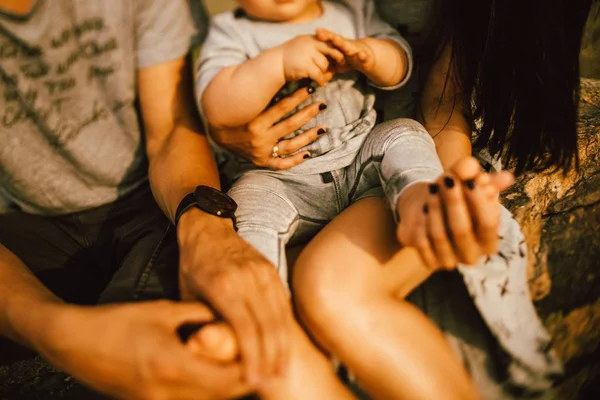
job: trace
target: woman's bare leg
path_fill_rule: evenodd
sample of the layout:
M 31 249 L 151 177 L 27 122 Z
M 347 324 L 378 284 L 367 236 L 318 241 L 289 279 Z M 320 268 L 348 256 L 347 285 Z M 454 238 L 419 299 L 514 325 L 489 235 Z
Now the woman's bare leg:
M 293 283 L 295 299 L 299 314 L 317 341 L 351 369 L 365 390 L 374 397 L 388 399 L 472 399 L 477 396 L 468 376 L 439 329 L 421 312 L 401 299 L 428 277 L 430 273 L 414 249 L 400 249 L 395 237 L 395 224 L 382 198 L 367 198 L 350 207 L 330 224 L 309 244 L 296 262 Z
M 261 389 L 258 394 L 261 399 L 270 400 L 304 400 L 308 399 L 321 400 L 349 400 L 355 398 L 351 393 L 338 379 L 330 361 L 316 348 L 302 329 L 296 323 L 292 343 L 289 365 L 283 376 L 274 378 Z M 197 355 L 223 362 L 231 362 L 239 356 L 239 350 L 234 332 L 227 324 L 219 323 L 205 326 L 188 340 L 188 347 Z

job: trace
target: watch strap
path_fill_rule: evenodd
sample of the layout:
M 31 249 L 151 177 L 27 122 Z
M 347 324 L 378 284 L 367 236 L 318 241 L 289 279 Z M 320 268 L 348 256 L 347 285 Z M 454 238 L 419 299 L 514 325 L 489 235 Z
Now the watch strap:
M 193 207 L 197 207 L 197 202 L 193 192 L 186 195 L 181 201 L 178 206 L 176 211 L 174 225 L 177 226 L 180 218 L 188 210 Z
M 198 203 L 194 192 L 188 194 L 182 199 L 177 208 L 175 215 L 174 225 L 177 226 L 180 219 L 182 215 L 192 207 L 197 207 L 202 210 Z M 234 212 L 230 215 L 211 214 L 223 218 L 230 218 L 233 223 L 234 230 L 237 231 L 237 223 L 236 218 Z M 208 212 L 206 209 L 202 211 Z

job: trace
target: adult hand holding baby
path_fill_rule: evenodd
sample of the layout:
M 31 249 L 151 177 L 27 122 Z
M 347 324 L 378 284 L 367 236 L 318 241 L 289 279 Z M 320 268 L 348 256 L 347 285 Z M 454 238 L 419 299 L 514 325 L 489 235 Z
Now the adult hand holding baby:
M 266 110 L 250 122 L 242 126 L 233 128 L 211 128 L 211 136 L 219 145 L 233 152 L 259 166 L 277 170 L 286 170 L 302 163 L 310 157 L 307 152 L 302 152 L 286 157 L 272 157 L 273 144 L 277 143 L 280 155 L 292 154 L 316 140 L 322 133 L 322 128 L 318 126 L 308 130 L 291 139 L 281 139 L 295 131 L 314 118 L 323 110 L 323 103 L 315 102 L 299 110 L 292 115 L 284 119 L 312 95 L 312 89 L 301 88 L 292 94 Z

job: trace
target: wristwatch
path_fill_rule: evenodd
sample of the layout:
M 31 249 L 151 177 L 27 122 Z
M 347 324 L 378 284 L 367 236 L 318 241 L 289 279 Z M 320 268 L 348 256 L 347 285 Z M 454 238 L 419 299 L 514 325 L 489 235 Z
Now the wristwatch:
M 228 218 L 232 219 L 235 228 L 237 231 L 235 213 L 237 206 L 236 202 L 226 194 L 218 190 L 208 186 L 196 186 L 194 192 L 190 193 L 183 198 L 177 208 L 175 216 L 175 225 L 176 227 L 181 216 L 192 207 L 196 207 L 207 213 L 223 218 Z

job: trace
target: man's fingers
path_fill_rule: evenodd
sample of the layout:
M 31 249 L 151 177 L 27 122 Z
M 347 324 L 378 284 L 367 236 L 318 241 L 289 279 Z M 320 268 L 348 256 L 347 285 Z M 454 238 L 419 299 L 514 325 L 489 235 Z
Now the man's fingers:
M 213 306 L 233 328 L 239 341 L 243 364 L 245 364 L 246 378 L 251 385 L 256 385 L 260 378 L 260 359 L 261 355 L 260 346 L 260 337 L 257 325 L 252 313 L 242 295 L 245 292 L 248 278 L 245 274 L 230 275 L 220 275 L 210 283 L 212 296 L 208 299 Z
M 447 225 L 452 240 L 455 246 L 455 250 L 461 262 L 470 265 L 476 263 L 481 255 L 481 250 L 475 238 L 471 216 L 464 198 L 463 192 L 455 177 L 449 175 L 445 175 L 438 180 L 440 187 L 441 198 L 443 202 Z
M 247 380 L 250 385 L 257 385 L 262 378 L 261 369 L 261 344 L 259 328 L 256 323 L 252 318 L 252 312 L 245 303 L 240 301 L 235 307 L 230 303 L 227 307 L 229 309 L 228 316 L 224 315 L 234 329 L 238 338 L 243 362 L 245 366 L 245 375 Z
M 271 135 L 273 143 L 277 143 L 280 139 L 301 128 L 305 124 L 317 116 L 322 111 L 327 107 L 324 103 L 313 103 L 298 111 L 284 120 L 277 123 L 270 131 L 269 135 Z M 280 104 L 286 101 L 286 98 L 280 102 Z
M 265 131 L 292 112 L 311 96 L 312 91 L 306 88 L 301 88 L 269 108 L 256 119 L 260 121 L 260 125 L 265 127 L 260 131 Z M 297 129 L 316 115 L 316 114 L 311 117 L 306 116 L 307 119 L 303 121 Z M 295 130 L 295 129 L 287 131 L 277 138 L 278 139 Z
M 215 319 L 213 312 L 204 304 L 197 302 L 191 301 L 189 302 L 169 302 L 168 312 L 166 312 L 167 317 L 175 324 L 180 324 L 183 322 L 194 322 L 198 323 L 211 321 Z
M 318 126 L 310 129 L 295 137 L 287 140 L 283 140 L 278 143 L 279 153 L 282 156 L 286 156 L 294 153 L 313 142 L 319 138 L 327 132 L 326 128 L 322 126 Z
M 268 374 L 277 374 L 282 368 L 282 361 L 287 358 L 284 354 L 288 352 L 289 344 L 287 339 L 288 333 L 286 327 L 285 303 L 286 299 L 281 295 L 282 289 L 282 284 L 275 268 L 270 264 L 265 263 L 264 265 L 252 267 L 257 290 L 254 297 L 248 300 L 256 315 L 260 325 L 262 334 L 263 347 L 265 351 L 267 370 Z
M 260 346 L 261 351 L 260 355 L 261 379 L 272 377 L 276 369 L 276 362 L 279 356 L 280 349 L 278 339 L 275 333 L 278 329 L 275 316 L 276 311 L 274 306 L 270 301 L 266 301 L 263 290 L 256 280 L 247 283 L 245 289 L 247 293 L 247 298 L 248 306 L 257 322 L 258 326 Z

